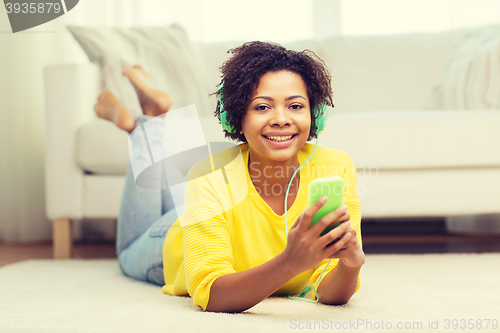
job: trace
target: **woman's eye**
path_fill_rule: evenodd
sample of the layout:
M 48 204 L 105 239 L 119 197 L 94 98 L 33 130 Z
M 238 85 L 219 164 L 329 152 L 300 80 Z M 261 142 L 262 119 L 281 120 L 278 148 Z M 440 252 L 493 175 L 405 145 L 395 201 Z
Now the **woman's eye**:
M 303 106 L 298 104 L 293 104 L 295 105 L 291 105 L 291 108 L 294 110 L 298 110 L 303 108 Z
M 265 105 L 260 105 L 258 106 L 254 109 L 261 111 L 265 111 L 267 108 L 267 106 Z

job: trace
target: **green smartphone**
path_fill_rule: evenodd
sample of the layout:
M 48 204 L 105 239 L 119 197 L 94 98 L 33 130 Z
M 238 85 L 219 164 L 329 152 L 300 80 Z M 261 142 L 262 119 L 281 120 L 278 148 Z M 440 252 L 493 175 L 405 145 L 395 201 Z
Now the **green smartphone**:
M 334 177 L 316 178 L 311 181 L 309 192 L 309 207 L 323 196 L 327 196 L 328 199 L 326 203 L 314 216 L 311 223 L 312 226 L 324 216 L 341 206 L 343 201 L 344 185 L 343 177 L 335 176 Z M 340 222 L 332 226 L 326 227 L 324 231 L 320 234 L 322 236 L 342 223 Z

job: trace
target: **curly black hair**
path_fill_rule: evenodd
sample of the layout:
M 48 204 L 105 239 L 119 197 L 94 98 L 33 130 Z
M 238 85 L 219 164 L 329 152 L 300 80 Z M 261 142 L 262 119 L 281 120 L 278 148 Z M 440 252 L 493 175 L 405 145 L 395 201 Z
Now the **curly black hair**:
M 231 124 L 236 129 L 236 133 L 230 133 L 224 130 L 226 136 L 236 141 L 247 142 L 245 136 L 241 134 L 242 122 L 252 94 L 257 87 L 261 77 L 268 72 L 275 72 L 286 70 L 300 75 L 305 83 L 310 104 L 311 116 L 311 127 L 308 141 L 317 137 L 316 131 L 314 108 L 321 104 L 334 106 L 332 102 L 331 77 L 330 71 L 325 64 L 313 51 L 306 50 L 299 52 L 286 49 L 279 44 L 259 41 L 252 41 L 228 51 L 233 54 L 231 58 L 224 62 L 220 68 L 221 74 L 221 81 L 218 86 L 218 90 L 210 95 L 218 95 L 222 92 L 223 105 Z M 215 115 L 220 120 L 220 100 L 218 100 Z

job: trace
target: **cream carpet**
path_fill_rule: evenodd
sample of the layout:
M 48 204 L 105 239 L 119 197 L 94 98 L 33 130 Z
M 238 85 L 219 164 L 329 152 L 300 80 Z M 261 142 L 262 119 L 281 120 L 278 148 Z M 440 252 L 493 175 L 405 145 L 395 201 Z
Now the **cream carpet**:
M 130 279 L 122 275 L 116 260 L 27 260 L 0 268 L 0 332 L 251 332 L 344 331 L 363 332 L 385 331 L 402 332 L 500 332 L 500 254 L 486 254 L 387 255 L 367 255 L 367 260 L 362 272 L 362 286 L 346 306 L 329 306 L 282 298 L 269 298 L 242 314 L 209 313 L 198 310 L 189 297 L 175 297 L 164 294 L 159 287 Z

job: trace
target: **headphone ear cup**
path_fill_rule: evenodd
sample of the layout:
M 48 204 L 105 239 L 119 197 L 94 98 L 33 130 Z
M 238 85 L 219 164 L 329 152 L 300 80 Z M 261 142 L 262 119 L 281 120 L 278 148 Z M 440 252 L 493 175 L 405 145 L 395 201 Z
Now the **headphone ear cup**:
M 227 115 L 228 114 L 224 111 L 220 113 L 221 124 L 223 129 L 229 132 L 230 132 L 228 124 Z
M 220 113 L 221 124 L 223 129 L 227 131 L 229 133 L 236 133 L 236 131 L 233 125 L 232 125 L 227 117 L 227 113 L 228 112 L 224 111 Z
M 314 110 L 315 116 L 315 121 L 316 129 L 315 134 L 318 134 L 324 130 L 326 126 L 327 117 L 328 113 L 327 105 L 325 104 L 318 104 Z
M 230 122 L 227 116 L 227 112 L 224 110 L 223 95 L 222 91 L 224 83 L 224 81 L 222 81 L 219 87 L 219 92 L 218 96 L 219 102 L 219 110 L 221 123 L 223 130 L 225 130 L 229 133 L 235 133 L 236 131 L 235 129 Z

